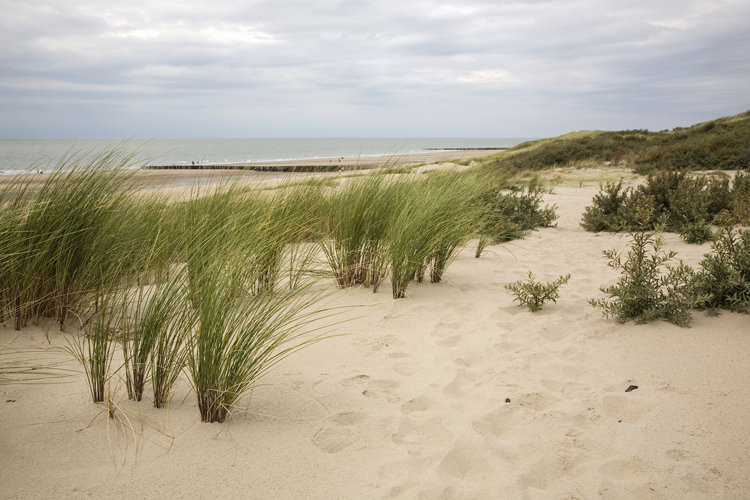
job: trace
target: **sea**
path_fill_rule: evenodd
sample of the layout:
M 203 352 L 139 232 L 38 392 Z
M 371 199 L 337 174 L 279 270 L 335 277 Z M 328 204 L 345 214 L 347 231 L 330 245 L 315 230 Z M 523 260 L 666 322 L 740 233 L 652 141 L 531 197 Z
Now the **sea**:
M 26 170 L 38 171 L 53 170 L 61 164 L 61 160 L 77 155 L 89 155 L 114 147 L 121 147 L 135 153 L 132 164 L 133 169 L 147 166 L 188 164 L 192 163 L 213 164 L 283 160 L 300 160 L 322 158 L 388 156 L 463 148 L 506 148 L 531 139 L 525 138 L 352 138 L 159 138 L 154 139 L 50 138 L 0 138 L 0 173 L 9 174 Z

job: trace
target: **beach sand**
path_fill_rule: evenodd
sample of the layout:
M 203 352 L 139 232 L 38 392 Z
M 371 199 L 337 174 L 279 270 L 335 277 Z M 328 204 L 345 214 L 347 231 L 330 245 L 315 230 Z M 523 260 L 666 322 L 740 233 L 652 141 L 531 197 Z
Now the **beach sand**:
M 1 362 L 14 358 L 73 370 L 66 375 L 33 383 L 1 383 L 0 390 L 0 498 L 161 498 L 346 499 L 392 498 L 415 499 L 742 499 L 750 496 L 750 369 L 750 316 L 725 312 L 715 319 L 695 311 L 693 326 L 687 330 L 659 320 L 645 325 L 616 324 L 586 302 L 602 296 L 598 286 L 614 284 L 619 274 L 608 266 L 601 250 L 628 248 L 625 235 L 586 233 L 579 225 L 582 212 L 599 188 L 594 181 L 580 188 L 573 180 L 559 185 L 544 199 L 558 205 L 558 226 L 531 232 L 525 239 L 491 247 L 477 260 L 468 246 L 446 272 L 444 284 L 411 284 L 406 299 L 393 301 L 388 282 L 374 295 L 371 289 L 347 289 L 334 294 L 332 305 L 363 305 L 348 314 L 353 319 L 337 326 L 336 333 L 350 333 L 315 344 L 282 361 L 224 424 L 201 424 L 194 395 L 183 381 L 168 410 L 154 410 L 148 397 L 139 405 L 127 399 L 123 382 L 113 382 L 117 419 L 108 419 L 105 405 L 91 404 L 81 368 L 61 354 L 31 350 L 67 344 L 51 324 L 17 331 L 0 327 Z M 571 272 L 571 281 L 560 289 L 560 298 L 534 314 L 518 306 L 503 285 L 524 278 L 530 269 L 543 282 Z M 666 234 L 666 246 L 695 267 L 710 245 L 687 245 L 674 234 Z

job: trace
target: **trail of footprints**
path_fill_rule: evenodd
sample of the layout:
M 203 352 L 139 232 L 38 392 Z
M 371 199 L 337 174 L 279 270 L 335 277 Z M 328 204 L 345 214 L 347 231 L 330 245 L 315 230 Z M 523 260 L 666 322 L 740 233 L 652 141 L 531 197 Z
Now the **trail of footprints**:
M 636 428 L 650 414 L 654 403 L 644 392 L 624 393 L 634 381 L 628 380 L 605 384 L 614 377 L 603 364 L 591 360 L 583 345 L 569 344 L 557 350 L 558 341 L 576 332 L 576 321 L 587 322 L 588 316 L 570 320 L 554 314 L 536 316 L 532 328 L 517 332 L 517 324 L 507 321 L 507 311 L 492 314 L 481 329 L 467 330 L 464 316 L 474 314 L 471 304 L 446 304 L 429 335 L 407 341 L 434 342 L 441 350 L 443 361 L 427 369 L 403 349 L 405 341 L 392 337 L 370 341 L 369 348 L 383 360 L 383 374 L 392 369 L 399 380 L 415 378 L 420 383 L 405 385 L 384 376 L 354 374 L 340 381 L 342 387 L 381 404 L 381 413 L 354 411 L 331 415 L 313 437 L 313 443 L 326 453 L 355 452 L 361 448 L 396 447 L 394 462 L 381 465 L 380 478 L 393 485 L 386 497 L 477 498 L 503 493 L 508 498 L 589 498 L 593 484 L 602 498 L 664 498 L 654 485 L 653 465 L 636 456 L 637 447 L 622 452 L 620 429 Z M 672 470 L 680 470 L 688 491 L 705 492 L 708 482 L 705 470 L 678 449 L 667 451 L 663 459 Z M 477 345 L 476 335 L 487 343 L 481 352 L 472 352 L 472 345 Z M 664 391 L 681 390 L 665 385 L 656 389 Z M 443 384 L 432 383 L 438 379 L 448 380 Z

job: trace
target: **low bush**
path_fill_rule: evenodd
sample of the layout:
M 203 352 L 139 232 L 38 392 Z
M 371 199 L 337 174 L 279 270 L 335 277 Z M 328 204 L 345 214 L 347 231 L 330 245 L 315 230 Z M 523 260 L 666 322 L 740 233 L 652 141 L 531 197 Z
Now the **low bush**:
M 730 212 L 735 222 L 746 226 L 750 226 L 750 174 L 737 173 L 733 181 L 732 186 L 731 208 Z M 747 154 L 750 155 L 750 150 Z
M 733 228 L 729 215 L 725 213 L 718 218 L 719 228 L 713 238 L 712 251 L 704 256 L 700 264 L 701 269 L 697 276 L 697 290 L 707 298 L 700 306 L 715 315 L 719 309 L 746 312 L 750 309 L 750 230 L 737 230 Z
M 707 222 L 700 220 L 702 221 L 690 222 L 683 226 L 680 231 L 680 236 L 686 243 L 693 244 L 701 244 L 711 240 L 712 234 L 711 226 Z
M 609 266 L 622 272 L 616 285 L 599 288 L 609 297 L 589 300 L 592 306 L 602 308 L 605 316 L 614 316 L 621 324 L 632 320 L 638 323 L 644 323 L 653 319 L 660 318 L 681 326 L 688 326 L 692 318 L 689 310 L 704 302 L 707 297 L 697 293 L 695 272 L 681 261 L 675 267 L 668 264 L 677 254 L 673 251 L 666 252 L 662 250 L 662 238 L 658 232 L 638 231 L 629 233 L 632 239 L 629 250 L 626 256 L 613 250 L 604 251 L 604 255 L 609 259 Z M 640 212 L 642 220 L 647 220 L 651 214 L 644 210 Z
M 640 208 L 650 209 L 651 215 L 644 229 L 653 230 L 659 223 L 668 231 L 684 233 L 696 242 L 708 241 L 707 227 L 720 212 L 728 210 L 736 211 L 735 219 L 740 220 L 750 214 L 750 202 L 745 201 L 747 197 L 746 191 L 750 192 L 750 182 L 745 181 L 747 177 L 739 173 L 732 184 L 728 177 L 690 177 L 685 172 L 665 171 L 648 177 L 646 183 L 636 188 L 623 188 L 622 183 L 607 183 L 593 199 L 592 205 L 586 208 L 582 217 L 581 227 L 589 231 L 631 231 L 643 224 L 637 215 Z
M 603 231 L 614 232 L 635 228 L 639 222 L 637 212 L 639 207 L 648 209 L 650 213 L 654 213 L 654 198 L 632 188 L 623 188 L 622 181 L 615 183 L 607 182 L 604 186 L 600 186 L 600 191 L 593 199 L 593 205 L 586 207 L 582 219 L 581 225 L 586 231 L 599 232 Z M 652 221 L 648 220 L 649 227 Z
M 480 257 L 482 252 L 487 245 L 501 243 L 524 237 L 529 231 L 539 227 L 549 227 L 559 217 L 556 211 L 556 205 L 547 205 L 542 209 L 543 195 L 543 189 L 541 185 L 532 182 L 526 189 L 517 188 L 505 193 L 498 189 L 489 189 L 477 195 L 474 201 L 478 208 L 477 233 L 480 238 L 475 256 Z
M 506 284 L 505 288 L 514 293 L 516 297 L 513 301 L 519 301 L 519 307 L 527 306 L 531 312 L 535 312 L 541 309 L 545 302 L 549 300 L 556 303 L 556 299 L 560 297 L 558 290 L 560 286 L 568 282 L 571 276 L 570 274 L 563 276 L 562 275 L 556 280 L 547 283 L 535 282 L 533 273 L 529 271 L 527 281 L 520 280 L 514 283 Z

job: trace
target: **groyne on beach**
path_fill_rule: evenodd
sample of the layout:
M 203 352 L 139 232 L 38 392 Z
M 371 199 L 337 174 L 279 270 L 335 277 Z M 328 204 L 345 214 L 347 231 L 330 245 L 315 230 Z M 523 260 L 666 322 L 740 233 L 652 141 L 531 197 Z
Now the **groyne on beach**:
M 143 168 L 147 170 L 239 170 L 262 171 L 291 172 L 327 172 L 336 171 L 340 169 L 347 170 L 389 166 L 402 166 L 415 164 L 456 160 L 464 160 L 475 157 L 485 156 L 503 151 L 508 148 L 456 148 L 435 150 L 429 149 L 424 152 L 385 156 L 321 158 L 251 162 L 195 162 L 165 165 L 148 165 Z

